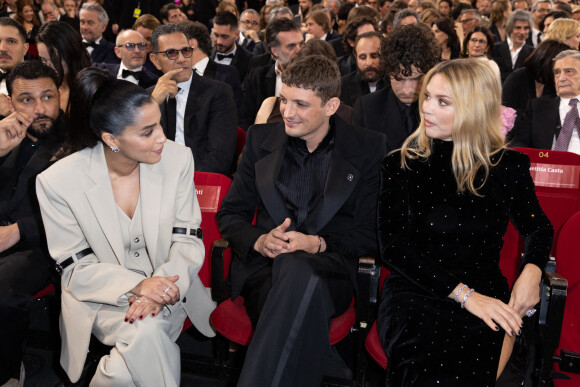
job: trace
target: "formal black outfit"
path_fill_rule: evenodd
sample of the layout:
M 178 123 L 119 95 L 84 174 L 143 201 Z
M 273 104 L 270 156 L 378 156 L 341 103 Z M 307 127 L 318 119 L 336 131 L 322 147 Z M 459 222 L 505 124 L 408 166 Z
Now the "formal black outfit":
M 525 108 L 529 100 L 537 98 L 535 80 L 534 76 L 527 68 L 523 67 L 512 72 L 506 79 L 503 84 L 502 91 L 502 105 L 512 108 L 519 112 Z M 556 91 L 552 81 L 549 85 L 545 85 L 541 96 L 556 95 Z
M 239 110 L 242 100 L 242 92 L 241 83 L 238 72 L 235 68 L 225 65 L 219 64 L 210 59 L 202 76 L 212 79 L 225 83 L 231 86 L 235 100 L 236 106 Z
M 234 56 L 231 61 L 230 66 L 234 66 L 238 71 L 241 82 L 243 81 L 248 73 L 249 69 L 249 63 L 252 53 L 236 43 L 236 48 Z M 214 48 L 210 57 L 211 59 L 215 60 L 218 54 L 214 46 Z
M 242 88 L 243 94 L 243 98 L 239 116 L 238 125 L 245 130 L 254 123 L 256 116 L 263 101 L 267 98 L 275 95 L 276 81 L 276 75 L 275 64 L 271 64 L 254 69 L 245 80 Z
M 60 16 L 59 21 L 62 22 L 69 24 L 75 31 L 79 31 L 80 29 L 80 20 L 78 16 L 72 17 L 72 18 L 65 14 Z
M 342 39 L 342 35 L 338 33 L 333 30 L 332 30 L 326 34 L 325 41 L 329 42 L 338 39 Z
M 146 89 L 156 84 L 159 77 L 147 70 L 144 66 L 138 76 L 138 85 Z M 109 71 L 113 76 L 117 77 L 118 71 L 119 73 L 120 64 L 102 63 L 104 64 L 95 64 L 95 67 L 105 69 Z
M 254 50 L 254 54 L 250 60 L 249 64 L 250 72 L 257 68 L 268 65 L 271 65 L 275 63 L 275 61 L 269 52 L 265 52 L 260 54 L 256 54 L 256 50 Z
M 492 59 L 497 63 L 500 71 L 501 80 L 502 84 L 510 73 L 522 67 L 525 60 L 531 53 L 534 48 L 529 45 L 524 43 L 519 53 L 515 64 L 513 64 L 510 50 L 507 41 L 502 42 L 496 43 L 495 42 Z
M 529 100 L 525 110 L 519 112 L 515 122 L 514 127 L 510 133 L 512 135 L 510 145 L 512 147 L 524 147 L 542 149 L 552 149 L 554 138 L 560 133 L 561 125 L 559 110 L 560 98 L 557 96 L 547 96 Z
M 353 124 L 383 133 L 387 136 L 387 146 L 386 151 L 389 152 L 400 147 L 404 141 L 418 126 L 420 121 L 419 116 L 418 103 L 416 102 L 408 106 L 400 101 L 389 86 L 380 90 L 362 97 L 358 101 L 354 107 L 354 111 Z
M 234 252 L 231 268 L 232 296 L 243 295 L 249 315 L 259 318 L 246 358 L 238 386 L 319 386 L 323 376 L 325 361 L 330 352 L 329 333 L 330 318 L 346 310 L 353 293 L 358 257 L 376 250 L 376 201 L 378 190 L 378 163 L 384 152 L 384 139 L 382 135 L 351 126 L 333 115 L 330 132 L 313 153 L 309 153 L 303 140 L 286 136 L 283 123 L 259 125 L 250 128 L 240 164 L 217 218 L 222 235 L 230 242 Z M 327 248 L 324 253 L 312 254 L 300 251 L 280 255 L 273 259 L 266 258 L 252 249 L 257 239 L 282 223 L 286 217 L 293 219 L 289 230 L 325 237 Z M 256 226 L 251 224 L 256 213 Z
M 338 61 L 337 63 L 342 77 L 343 76 L 347 75 L 357 70 L 356 58 L 355 58 L 354 54 L 345 54 L 344 56 L 338 57 Z
M 115 44 L 109 42 L 102 37 L 99 43 L 100 44 L 96 44 L 90 55 L 92 63 L 111 63 L 115 64 L 120 62 L 120 59 L 116 55 L 114 51 Z
M 386 386 L 418 386 L 475 387 L 494 387 L 505 331 L 493 331 L 482 320 L 468 312 L 448 296 L 461 281 L 482 294 L 508 302 L 510 297 L 509 286 L 499 267 L 500 251 L 503 244 L 502 239 L 510 218 L 527 244 L 522 264 L 532 263 L 543 269 L 548 259 L 552 243 L 553 229 L 538 203 L 529 170 L 530 162 L 526 155 L 507 149 L 491 157 L 493 166 L 478 196 L 468 193 L 458 193 L 451 165 L 453 141 L 433 140 L 432 155 L 426 160 L 409 160 L 409 168 L 402 170 L 399 150 L 382 161 L 379 206 L 379 241 L 383 263 L 389 266 L 392 272 L 384 284 L 378 319 L 378 330 L 389 361 Z M 483 174 L 476 178 L 476 188 L 484 183 Z
M 4 343 L 0 347 L 0 384 L 4 384 L 10 378 L 20 378 L 20 364 L 24 355 L 25 338 L 28 326 L 28 315 L 33 296 L 47 284 L 54 267 L 46 248 L 46 241 L 35 189 L 36 176 L 51 165 L 51 159 L 62 143 L 62 120 L 58 119 L 56 130 L 45 138 L 35 143 L 27 137 L 9 153 L 0 159 L 0 226 L 6 226 L 17 223 L 20 235 L 20 241 L 12 247 L 0 253 L 0 330 L 0 340 Z
M 338 59 L 342 56 L 347 55 L 347 53 L 344 48 L 342 41 L 342 38 L 343 37 L 331 40 L 328 41 L 335 51 Z
M 350 106 L 353 107 L 359 98 L 370 93 L 370 88 L 368 82 L 364 82 L 361 77 L 360 71 L 356 71 L 342 77 L 341 82 L 341 92 L 340 97 L 341 101 Z M 376 91 L 383 89 L 388 82 L 381 78 L 377 83 L 376 87 Z
M 185 145 L 191 149 L 194 157 L 196 171 L 213 172 L 229 175 L 233 166 L 235 149 L 237 138 L 236 117 L 236 108 L 232 91 L 224 83 L 200 76 L 193 72 L 184 115 L 184 133 Z M 169 104 L 169 98 L 160 106 L 161 114 L 161 124 L 168 139 L 175 140 L 175 105 Z M 153 92 L 153 86 L 147 90 Z

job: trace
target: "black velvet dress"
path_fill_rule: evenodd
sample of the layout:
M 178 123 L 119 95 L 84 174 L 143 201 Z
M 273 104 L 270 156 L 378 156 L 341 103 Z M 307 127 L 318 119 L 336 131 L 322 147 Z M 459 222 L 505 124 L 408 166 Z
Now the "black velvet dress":
M 508 302 L 510 295 L 508 285 L 499 268 L 499 261 L 502 239 L 510 218 L 526 242 L 525 263 L 533 263 L 543 268 L 549 256 L 553 234 L 552 226 L 538 204 L 529 170 L 530 164 L 528 157 L 514 150 L 506 150 L 493 157 L 494 162 L 502 158 L 492 169 L 479 197 L 469 193 L 458 193 L 451 168 L 452 143 L 434 139 L 433 152 L 427 161 L 413 160 L 409 163 L 410 168 L 403 170 L 400 165 L 400 151 L 385 157 L 381 167 L 381 189 L 379 203 L 379 237 L 382 261 L 392 272 L 384 284 L 378 319 L 378 330 L 389 361 L 386 386 L 400 387 L 405 386 L 494 386 L 504 334 L 503 330 L 496 332 L 489 328 L 482 320 L 463 309 L 448 296 L 461 281 L 478 292 Z

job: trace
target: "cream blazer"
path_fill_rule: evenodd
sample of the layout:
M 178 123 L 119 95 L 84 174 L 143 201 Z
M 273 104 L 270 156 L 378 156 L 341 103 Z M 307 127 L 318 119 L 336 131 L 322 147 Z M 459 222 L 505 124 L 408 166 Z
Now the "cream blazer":
M 86 357 L 95 316 L 102 304 L 125 306 L 129 303 L 124 295 L 146 277 L 125 268 L 125 251 L 108 169 L 105 160 L 103 145 L 99 142 L 94 148 L 86 148 L 61 160 L 38 176 L 36 186 L 50 254 L 58 264 L 72 256 L 75 263 L 65 268 L 62 277 L 62 309 L 60 319 L 60 329 L 62 341 L 61 364 L 73 383 L 80 378 Z M 192 236 L 172 233 L 173 226 L 196 230 L 201 224 L 201 215 L 194 187 L 194 164 L 190 149 L 167 140 L 159 164 L 140 164 L 140 198 L 144 238 L 154 271 L 153 276 L 180 276 L 176 284 L 180 291 L 182 304 L 191 321 L 200 332 L 209 337 L 216 335 L 209 325 L 209 317 L 215 306 L 198 276 L 198 272 L 204 260 L 204 247 L 201 239 Z M 77 260 L 75 254 L 89 246 L 94 253 Z

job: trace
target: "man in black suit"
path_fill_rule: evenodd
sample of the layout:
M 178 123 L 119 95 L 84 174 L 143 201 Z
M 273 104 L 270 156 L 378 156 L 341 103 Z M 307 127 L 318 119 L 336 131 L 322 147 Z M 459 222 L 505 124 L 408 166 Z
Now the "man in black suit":
M 211 57 L 215 62 L 220 64 L 234 66 L 238 71 L 240 79 L 242 83 L 249 70 L 249 61 L 252 55 L 250 52 L 236 43 L 239 36 L 238 21 L 235 15 L 228 11 L 223 11 L 216 14 L 214 18 L 213 38 L 214 48 L 212 52 Z
M 7 80 L 12 113 L 0 122 L 0 208 L 0 316 L 0 341 L 0 385 L 23 385 L 24 370 L 21 365 L 24 353 L 29 311 L 33 295 L 47 285 L 53 265 L 46 248 L 46 240 L 35 192 L 35 177 L 50 165 L 52 157 L 62 144 L 64 133 L 63 121 L 59 117 L 60 112 L 57 74 L 52 69 L 38 61 L 27 61 L 19 64 L 11 72 Z
M 236 109 L 232 91 L 224 83 L 200 76 L 192 70 L 193 65 L 192 60 L 193 51 L 185 34 L 183 26 L 175 24 L 165 24 L 155 29 L 151 37 L 151 60 L 156 67 L 164 73 L 154 88 L 150 88 L 153 97 L 161 106 L 161 123 L 168 138 L 191 148 L 194 158 L 196 171 L 214 172 L 229 175 L 232 168 L 237 137 L 236 120 Z
M 194 49 L 192 60 L 195 72 L 199 75 L 220 81 L 228 84 L 232 89 L 236 103 L 236 107 L 240 107 L 242 99 L 241 83 L 239 77 L 238 71 L 232 66 L 219 64 L 209 58 L 212 48 L 211 39 L 207 27 L 199 22 L 188 22 L 183 25 L 185 32 L 190 44 Z
M 91 58 L 91 63 L 118 63 L 119 61 L 114 52 L 114 44 L 105 40 L 102 35 L 106 28 L 109 21 L 107 13 L 100 5 L 92 3 L 84 3 L 79 13 L 80 27 L 80 32 L 87 50 Z
M 382 34 L 378 32 L 370 31 L 357 36 L 354 48 L 354 52 L 358 70 L 342 77 L 341 93 L 340 98 L 342 102 L 352 107 L 355 105 L 359 98 L 372 92 L 382 89 L 388 82 L 384 79 L 385 75 L 383 70 L 380 65 L 380 58 L 379 51 L 384 38 Z
M 349 21 L 344 30 L 344 33 L 341 39 L 336 39 L 329 42 L 334 48 L 338 58 L 339 69 L 342 76 L 347 75 L 356 70 L 356 61 L 353 49 L 357 36 L 363 33 L 373 31 L 378 31 L 378 24 L 374 18 L 367 16 L 360 16 Z
M 250 128 L 244 152 L 232 185 L 223 202 L 217 218 L 222 235 L 230 242 L 234 252 L 231 269 L 232 297 L 242 294 L 249 317 L 255 330 L 237 386 L 319 386 L 324 374 L 324 362 L 330 354 L 329 330 L 331 317 L 346 310 L 353 296 L 358 257 L 377 251 L 376 228 L 376 207 L 379 184 L 379 163 L 384 154 L 384 139 L 382 135 L 349 125 L 334 114 L 339 106 L 340 80 L 336 63 L 322 56 L 305 56 L 295 60 L 282 74 L 281 109 L 284 123 L 257 125 Z
M 13 18 L 15 16 L 17 8 L 16 4 L 16 0 L 5 0 L 4 2 L 6 6 L 3 10 L 0 11 L 0 17 L 9 17 Z
M 520 10 L 515 10 L 509 17 L 505 26 L 507 38 L 504 42 L 495 43 L 494 48 L 494 57 L 492 58 L 497 64 L 500 70 L 502 84 L 509 74 L 513 71 L 523 66 L 524 60 L 533 52 L 533 47 L 527 44 L 526 40 L 531 29 L 532 23 L 532 19 L 531 15 L 528 11 Z
M 536 0 L 533 4 L 531 8 L 533 20 L 533 25 L 526 42 L 533 47 L 537 47 L 543 37 L 543 31 L 540 31 L 540 23 L 548 13 L 552 10 L 553 6 L 553 0 Z
M 407 137 L 419 126 L 419 113 L 418 100 L 424 76 L 439 60 L 439 46 L 429 27 L 421 23 L 408 25 L 404 25 L 394 29 L 381 47 L 381 64 L 390 78 L 390 86 L 371 94 L 361 97 L 355 105 L 354 110 L 353 124 L 365 127 L 386 134 L 387 138 L 386 152 L 399 148 Z
M 341 38 L 341 35 L 333 31 L 332 30 L 330 22 L 327 11 L 318 10 L 316 11 L 310 12 L 305 22 L 307 33 L 314 38 L 323 40 L 330 41 Z
M 269 23 L 266 30 L 267 42 L 271 55 L 276 58 L 276 62 L 253 70 L 243 83 L 243 98 L 240 110 L 239 126 L 246 130 L 250 125 L 254 123 L 255 118 L 264 99 L 273 96 L 279 96 L 279 91 L 282 85 L 281 76 L 286 67 L 288 66 L 298 53 L 304 44 L 303 36 L 296 24 L 291 20 L 282 18 Z
M 29 45 L 26 41 L 26 31 L 22 25 L 10 17 L 0 17 L 0 42 L 4 42 L 0 47 L 0 116 L 8 116 L 11 112 L 7 99 L 8 94 L 6 84 L 6 77 L 9 72 L 20 63 L 24 61 L 24 57 L 28 49 Z
M 578 108 L 573 106 L 580 98 L 580 53 L 576 50 L 568 50 L 560 53 L 554 59 L 554 71 L 557 96 L 545 96 L 530 100 L 522 114 L 518 114 L 513 130 L 511 131 L 512 139 L 509 146 L 516 147 L 523 147 L 552 150 L 562 150 L 580 154 L 580 145 Z M 572 121 L 572 125 L 565 125 L 568 120 Z
M 239 29 L 239 36 L 236 42 L 247 50 L 252 53 L 255 46 L 260 40 L 258 34 L 260 30 L 260 26 L 259 22 L 260 18 L 259 14 L 255 9 L 248 8 L 241 13 L 240 18 L 238 25 Z
M 143 67 L 146 60 L 148 46 L 147 42 L 139 32 L 130 29 L 121 31 L 117 36 L 114 52 L 121 61 L 121 64 L 97 64 L 97 67 L 104 68 L 108 70 L 119 79 L 123 79 L 136 84 L 146 89 L 156 84 L 158 76 L 152 73 Z

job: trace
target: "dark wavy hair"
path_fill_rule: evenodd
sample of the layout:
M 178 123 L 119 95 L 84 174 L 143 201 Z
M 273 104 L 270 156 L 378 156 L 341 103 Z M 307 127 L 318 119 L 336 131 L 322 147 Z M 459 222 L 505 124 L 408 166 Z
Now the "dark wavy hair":
M 443 17 L 442 18 L 436 19 L 433 24 L 436 24 L 437 28 L 448 36 L 447 46 L 452 49 L 458 46 L 458 52 L 459 50 L 460 42 L 455 27 L 454 23 L 449 18 Z
M 353 51 L 353 47 L 350 46 L 349 41 L 355 42 L 358 28 L 364 25 L 369 24 L 373 25 L 374 31 L 378 31 L 378 24 L 375 18 L 367 16 L 361 16 L 356 18 L 349 20 L 343 32 L 342 43 L 344 49 L 346 53 L 351 54 Z
M 463 43 L 463 46 L 460 57 L 467 58 L 469 57 L 468 48 L 468 43 L 474 33 L 479 32 L 486 36 L 487 44 L 486 57 L 490 59 L 493 55 L 494 42 L 494 38 L 491 32 L 488 28 L 480 26 L 476 27 L 465 36 Z
M 198 42 L 198 47 L 202 52 L 208 56 L 212 53 L 212 44 L 209 32 L 206 26 L 200 22 L 194 21 L 187 21 L 182 23 L 185 34 L 188 40 L 190 39 L 194 39 Z
M 545 39 L 539 44 L 525 60 L 523 65 L 534 77 L 536 81 L 543 84 L 547 87 L 554 88 L 553 61 L 554 57 L 563 51 L 569 50 L 570 48 L 567 44 L 553 39 Z
M 425 74 L 437 63 L 440 57 L 440 47 L 435 38 L 434 34 L 428 26 L 422 23 L 401 26 L 393 30 L 381 46 L 380 65 L 387 75 L 392 76 L 396 76 L 400 74 L 404 76 L 410 76 L 412 73 L 412 65 L 418 70 Z

